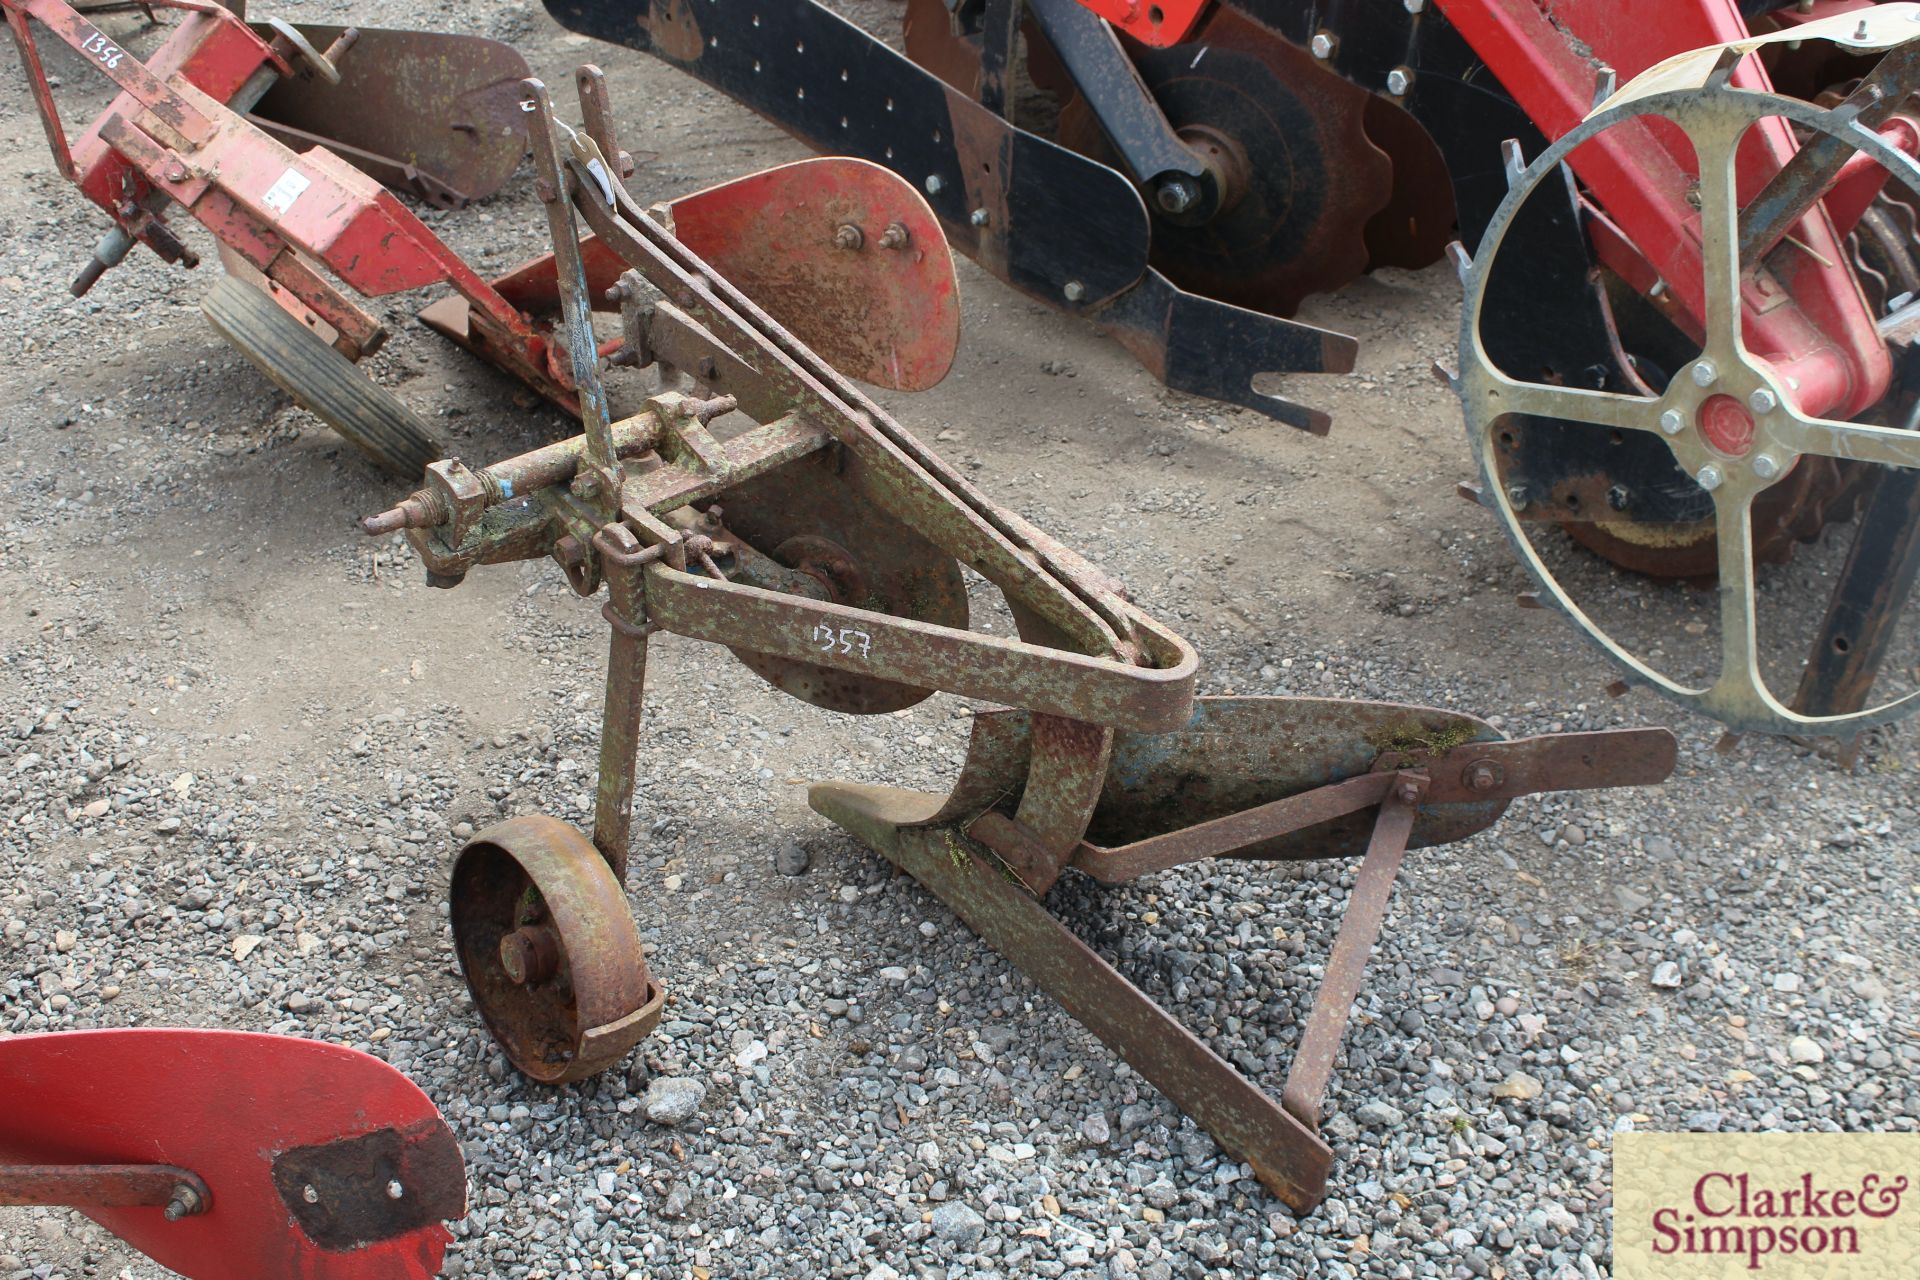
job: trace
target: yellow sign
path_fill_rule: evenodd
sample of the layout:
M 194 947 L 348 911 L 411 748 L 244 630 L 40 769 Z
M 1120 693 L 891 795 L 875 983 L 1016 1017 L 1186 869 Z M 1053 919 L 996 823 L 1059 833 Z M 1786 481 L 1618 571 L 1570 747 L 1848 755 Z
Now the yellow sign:
M 1854 1133 L 1687 1134 L 1628 1132 L 1614 1138 L 1614 1276 L 1619 1280 L 1912 1280 L 1920 1276 L 1920 1134 Z

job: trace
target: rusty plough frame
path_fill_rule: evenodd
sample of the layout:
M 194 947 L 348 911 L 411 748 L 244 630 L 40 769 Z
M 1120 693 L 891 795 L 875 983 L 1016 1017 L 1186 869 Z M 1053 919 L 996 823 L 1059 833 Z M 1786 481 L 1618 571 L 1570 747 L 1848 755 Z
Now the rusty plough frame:
M 1199 1122 L 1282 1199 L 1304 1211 L 1322 1198 L 1332 1153 L 1317 1132 L 1327 1081 L 1404 851 L 1460 838 L 1491 825 L 1512 798 L 1535 791 L 1659 783 L 1675 763 L 1674 739 L 1661 729 L 1503 739 L 1483 720 L 1440 709 L 1315 699 L 1195 697 L 1196 652 L 1129 602 L 1119 584 L 975 489 L 671 231 L 669 217 L 636 204 L 609 159 L 620 154 L 597 71 L 580 75 L 583 127 L 558 122 L 543 85 L 526 83 L 538 189 L 547 207 L 555 254 L 525 270 L 556 294 L 582 434 L 482 469 L 436 461 L 419 491 L 362 524 L 370 535 L 405 529 L 435 585 L 455 586 L 474 565 L 552 556 L 582 597 L 606 587 L 611 640 L 592 840 L 551 816 L 515 816 L 476 835 L 456 858 L 450 894 L 457 952 L 482 1016 L 520 1071 L 547 1083 L 577 1080 L 616 1064 L 657 1023 L 665 995 L 648 971 L 624 892 L 648 635 L 663 630 L 724 645 L 775 686 L 817 705 L 860 714 L 900 710 L 938 690 L 1006 705 L 977 714 L 968 759 L 950 796 L 833 782 L 813 787 L 811 805 L 906 870 Z M 1228 1065 L 1058 922 L 1039 899 L 1068 866 L 1109 883 L 1205 858 L 1296 859 L 1364 855 L 1355 892 L 1279 1105 Z M 866 225 L 800 203 L 821 243 L 848 248 L 940 234 L 923 199 L 906 183 L 879 170 Z M 962 563 L 1001 589 L 1018 624 L 1018 640 L 969 630 Z M 662 370 L 639 412 L 615 420 L 601 381 L 601 362 Z M 591 326 L 594 303 L 619 307 L 621 339 L 602 341 Z M 730 437 L 710 425 L 736 411 L 757 424 Z

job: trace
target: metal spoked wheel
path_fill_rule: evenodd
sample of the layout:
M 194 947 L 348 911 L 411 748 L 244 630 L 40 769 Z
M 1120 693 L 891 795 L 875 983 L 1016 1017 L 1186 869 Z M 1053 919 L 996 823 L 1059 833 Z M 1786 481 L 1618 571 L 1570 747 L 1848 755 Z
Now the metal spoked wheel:
M 220 279 L 201 306 L 216 331 L 287 394 L 367 454 L 384 469 L 410 481 L 418 478 L 427 464 L 445 455 L 443 448 L 423 419 L 387 390 L 372 382 L 356 365 L 296 319 L 260 289 L 228 276 Z
M 1807 733 L 1853 732 L 1903 715 L 1920 706 L 1920 691 L 1844 714 L 1809 715 L 1793 709 L 1770 689 L 1762 670 L 1753 511 L 1756 498 L 1793 476 L 1797 467 L 1841 460 L 1897 468 L 1920 468 L 1920 434 L 1892 427 L 1826 419 L 1800 410 L 1792 373 L 1748 349 L 1742 339 L 1742 289 L 1752 287 L 1751 269 L 1743 269 L 1739 239 L 1743 212 L 1736 182 L 1736 150 L 1751 128 L 1774 117 L 1840 141 L 1881 165 L 1899 182 L 1920 189 L 1920 167 L 1845 112 L 1831 112 L 1803 101 L 1730 87 L 1722 70 L 1705 87 L 1620 96 L 1519 172 L 1467 270 L 1458 390 L 1486 490 L 1525 566 L 1555 602 L 1635 679 L 1742 732 Z M 1571 153 L 1604 132 L 1643 117 L 1659 117 L 1686 134 L 1697 163 L 1704 331 L 1698 356 L 1655 395 L 1630 395 L 1525 380 L 1526 371 L 1497 368 L 1480 339 L 1480 320 L 1505 234 L 1529 196 L 1546 182 L 1563 183 L 1562 167 Z M 1516 415 L 1585 426 L 1623 438 L 1638 433 L 1660 442 L 1711 501 L 1717 558 L 1719 648 L 1716 673 L 1706 683 L 1677 679 L 1623 641 L 1578 602 L 1534 539 L 1538 524 L 1523 525 L 1501 472 L 1498 434 Z
M 571 825 L 546 815 L 523 815 L 484 829 L 464 846 L 455 861 L 450 890 L 451 919 L 457 954 L 472 996 L 491 1033 L 519 1071 L 546 1085 L 581 1080 L 619 1063 L 658 1023 L 665 994 L 651 976 L 620 882 L 593 843 Z

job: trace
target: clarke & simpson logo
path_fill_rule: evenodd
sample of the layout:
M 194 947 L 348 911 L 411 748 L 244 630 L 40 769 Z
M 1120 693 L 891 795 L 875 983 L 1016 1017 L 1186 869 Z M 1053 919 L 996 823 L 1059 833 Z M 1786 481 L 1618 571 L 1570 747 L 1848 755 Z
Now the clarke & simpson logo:
M 1914 1176 L 1920 1165 L 1920 1134 L 1671 1134 L 1638 1132 L 1615 1135 L 1615 1275 L 1620 1280 L 1689 1280 L 1763 1274 L 1771 1280 L 1797 1280 L 1801 1277 L 1902 1278 L 1920 1277 L 1920 1207 L 1914 1204 Z

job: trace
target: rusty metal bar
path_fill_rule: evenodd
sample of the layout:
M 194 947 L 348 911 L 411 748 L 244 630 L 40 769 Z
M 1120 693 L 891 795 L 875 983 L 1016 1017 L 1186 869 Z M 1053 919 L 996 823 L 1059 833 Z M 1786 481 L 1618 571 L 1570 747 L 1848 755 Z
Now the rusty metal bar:
M 1274 837 L 1307 828 L 1383 802 L 1398 778 L 1391 772 L 1358 776 L 1185 828 L 1113 848 L 1080 843 L 1070 864 L 1103 883 L 1119 884 L 1149 873 L 1213 857 L 1226 856 Z
M 1741 213 L 1738 246 L 1743 268 L 1773 248 L 1827 192 L 1857 149 L 1838 135 L 1819 134 L 1805 141 Z M 1850 93 L 1841 109 L 1857 110 L 1859 127 L 1873 131 L 1888 120 L 1906 101 L 1905 87 L 1920 73 L 1920 48 L 1908 43 L 1888 51 Z
M 161 1164 L 65 1164 L 0 1166 L 0 1206 L 63 1206 L 83 1209 L 151 1206 L 164 1209 L 168 1220 L 205 1212 L 211 1204 L 211 1194 L 201 1178 L 187 1169 Z
M 603 71 L 596 65 L 587 63 L 576 70 L 576 82 L 585 130 L 599 148 L 603 156 L 615 169 L 619 178 L 630 177 L 635 166 L 631 154 L 619 148 L 613 113 Z
M 983 939 L 1218 1140 L 1225 1151 L 1250 1165 L 1262 1183 L 1296 1210 L 1307 1212 L 1323 1198 L 1333 1152 L 1315 1132 L 1277 1105 L 1171 1015 L 1109 965 L 1030 896 L 970 847 L 960 850 L 944 830 L 899 831 L 895 839 L 877 847 L 943 901 Z
M 523 83 L 534 119 L 530 132 L 537 175 L 536 192 L 546 205 L 555 261 L 562 322 L 587 446 L 582 460 L 593 469 L 609 473 L 606 479 L 617 480 L 618 458 L 612 434 L 610 410 L 599 377 L 599 355 L 592 322 L 592 310 L 569 182 L 569 172 L 555 132 L 557 123 L 545 84 L 531 77 Z M 617 512 L 618 493 L 603 484 L 596 503 L 609 517 Z
M 26 13 L 9 5 L 5 10 L 8 27 L 20 54 L 47 139 L 61 173 L 70 181 L 77 179 L 77 171 L 46 73 Z
M 679 572 L 656 564 L 648 570 L 647 598 L 650 614 L 660 627 L 688 637 L 925 688 L 994 701 L 1095 724 L 1155 733 L 1184 726 L 1190 714 L 1193 663 L 1167 669 L 1140 667 L 993 635 L 957 629 Z
M 648 627 L 646 622 L 643 571 L 648 552 L 625 526 L 609 525 L 596 536 L 596 548 L 606 572 L 610 598 L 606 613 L 611 629 L 595 805 L 593 841 L 623 885 L 628 861 L 638 741 L 643 716 Z
M 1381 806 L 1369 847 L 1359 872 L 1323 976 L 1322 985 L 1282 1091 L 1282 1106 L 1298 1121 L 1317 1129 L 1324 1094 L 1360 988 L 1373 945 L 1377 940 L 1427 780 L 1418 774 L 1399 774 Z

